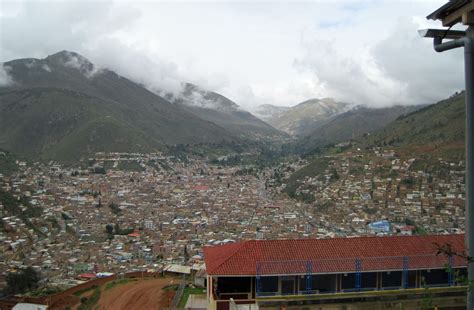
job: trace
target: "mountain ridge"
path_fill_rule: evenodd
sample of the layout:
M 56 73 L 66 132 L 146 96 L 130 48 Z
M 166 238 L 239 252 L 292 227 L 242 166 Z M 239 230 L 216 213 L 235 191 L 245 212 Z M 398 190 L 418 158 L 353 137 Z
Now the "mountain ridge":
M 312 130 L 328 120 L 332 117 L 343 112 L 349 108 L 349 104 L 341 102 L 337 102 L 333 99 L 329 98 L 325 98 L 321 99 L 311 99 L 304 101 L 289 109 L 277 117 L 269 120 L 269 123 L 276 128 L 286 132 L 294 136 L 304 136 L 310 133 Z
M 256 116 L 262 120 L 266 122 L 268 122 L 272 119 L 273 119 L 277 118 L 290 109 L 290 107 L 284 106 L 277 106 L 270 104 L 263 104 L 258 106 L 253 110 L 251 112 Z
M 61 51 L 43 59 L 27 58 L 6 62 L 2 65 L 14 82 L 10 85 L 0 87 L 0 146 L 21 156 L 63 160 L 75 160 L 96 151 L 123 151 L 128 148 L 137 151 L 164 150 L 166 145 L 205 143 L 218 143 L 224 141 L 239 141 L 243 138 L 250 139 L 253 135 L 244 135 L 230 128 L 226 128 L 207 119 L 203 119 L 184 105 L 171 102 L 138 84 L 107 69 L 99 69 L 84 57 L 76 53 L 65 51 Z M 278 132 L 265 123 L 271 133 Z
M 191 112 L 202 119 L 213 122 L 222 127 L 229 128 L 241 138 L 246 139 L 263 139 L 266 137 L 276 138 L 285 136 L 284 132 L 280 132 L 265 122 L 255 116 L 249 112 L 242 109 L 233 101 L 217 93 L 211 91 L 207 91 L 191 83 L 185 83 L 183 92 L 176 98 L 171 98 L 172 102 L 183 105 Z
M 402 115 L 410 113 L 424 107 L 423 105 L 407 106 L 395 106 L 383 108 L 375 108 L 359 105 L 345 112 L 338 114 L 324 122 L 320 123 L 313 131 L 306 136 L 301 138 L 298 144 L 300 149 L 308 151 L 322 145 L 333 144 L 353 139 L 356 139 L 365 134 L 370 134 L 382 128 Z

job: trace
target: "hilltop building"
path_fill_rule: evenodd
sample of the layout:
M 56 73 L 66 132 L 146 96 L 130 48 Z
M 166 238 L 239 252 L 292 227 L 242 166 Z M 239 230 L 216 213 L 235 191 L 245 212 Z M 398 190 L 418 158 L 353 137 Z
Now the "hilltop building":
M 382 298 L 384 302 L 407 299 L 409 303 L 416 304 L 429 291 L 435 301 L 453 306 L 464 302 L 466 289 L 460 282 L 460 276 L 465 275 L 467 263 L 465 258 L 453 254 L 439 253 L 440 247 L 449 248 L 452 253 L 464 253 L 464 235 L 449 235 L 403 236 L 284 240 L 254 240 L 204 248 L 207 276 L 208 299 L 211 309 L 229 309 L 235 305 L 246 304 L 246 309 L 252 308 L 277 309 L 284 307 L 288 309 L 320 309 L 322 304 L 335 304 L 373 301 Z

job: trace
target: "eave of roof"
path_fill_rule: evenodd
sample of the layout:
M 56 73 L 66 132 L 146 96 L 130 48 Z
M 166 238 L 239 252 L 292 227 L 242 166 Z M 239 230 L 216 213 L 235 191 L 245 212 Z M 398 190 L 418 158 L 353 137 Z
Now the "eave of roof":
M 311 273 L 330 273 L 351 272 L 355 271 L 355 259 L 361 260 L 363 271 L 412 269 L 435 268 L 443 268 L 447 262 L 447 257 L 443 255 L 436 255 L 438 249 L 435 243 L 441 245 L 449 243 L 453 250 L 460 253 L 464 252 L 464 235 L 434 235 L 430 236 L 399 236 L 321 239 L 279 240 L 253 240 L 213 247 L 205 247 L 204 251 L 207 273 L 211 275 L 230 275 L 235 276 L 256 275 L 259 268 L 259 274 L 306 274 L 309 264 L 311 265 Z M 454 257 L 453 262 L 457 267 L 465 266 L 466 262 L 460 257 Z M 404 266 L 403 257 L 408 257 L 408 266 Z
M 430 14 L 426 17 L 427 19 L 436 20 L 441 20 L 449 14 L 463 6 L 472 1 L 473 0 L 450 0 L 450 1 L 439 8 L 435 11 Z

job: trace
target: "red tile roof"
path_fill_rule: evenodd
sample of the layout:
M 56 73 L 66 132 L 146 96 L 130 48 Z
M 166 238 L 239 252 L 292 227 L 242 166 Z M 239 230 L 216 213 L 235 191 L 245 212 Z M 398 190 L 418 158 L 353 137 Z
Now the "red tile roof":
M 96 277 L 96 275 L 91 273 L 83 273 L 85 274 L 81 274 L 77 276 L 78 278 L 87 279 L 92 279 Z
M 197 185 L 192 188 L 194 190 L 204 191 L 209 189 L 209 186 L 205 185 Z
M 279 240 L 251 240 L 219 246 L 205 247 L 204 252 L 207 274 L 212 275 L 256 275 L 258 267 L 258 274 L 304 274 L 309 267 L 313 273 L 346 272 L 355 272 L 355 259 L 361 259 L 362 271 L 375 270 L 403 270 L 403 257 L 408 257 L 408 269 L 435 268 L 444 268 L 448 262 L 447 256 L 441 254 L 437 256 L 437 245 L 450 244 L 452 250 L 458 253 L 464 252 L 464 235 L 452 235 L 399 236 L 320 239 Z M 466 266 L 466 261 L 460 257 L 453 257 L 453 266 Z

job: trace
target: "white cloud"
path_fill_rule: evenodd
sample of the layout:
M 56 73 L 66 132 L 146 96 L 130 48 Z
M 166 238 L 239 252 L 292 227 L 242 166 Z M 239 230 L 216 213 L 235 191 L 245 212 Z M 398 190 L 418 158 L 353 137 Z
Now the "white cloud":
M 179 94 L 182 90 L 181 81 L 178 66 L 172 62 L 164 61 L 158 56 L 149 56 L 146 51 L 137 48 L 130 44 L 124 43 L 114 38 L 109 38 L 91 43 L 85 51 L 92 62 L 102 64 L 100 65 L 111 69 L 122 75 L 139 83 L 156 92 L 169 92 L 175 95 Z
M 462 59 L 457 51 L 440 54 L 434 52 L 429 41 L 417 37 L 416 28 L 429 25 L 424 16 L 446 1 L 380 1 L 250 2 L 180 2 L 176 3 L 149 1 L 135 3 L 130 1 L 103 2 L 89 1 L 1 3 L 0 22 L 0 61 L 29 57 L 41 58 L 62 50 L 75 51 L 85 56 L 100 67 L 107 67 L 156 91 L 164 90 L 177 94 L 182 88 L 181 82 L 192 82 L 204 88 L 221 93 L 242 106 L 251 108 L 259 104 L 293 105 L 310 98 L 332 97 L 349 102 L 377 105 L 424 103 L 439 100 L 462 88 Z
M 6 66 L 2 63 L 0 63 L 0 86 L 9 86 L 13 84 L 13 80 L 12 79 L 8 73 L 9 69 L 11 69 L 10 67 Z
M 384 76 L 377 66 L 375 66 L 369 51 L 365 50 L 353 57 L 341 55 L 330 41 L 316 41 L 306 44 L 306 54 L 300 59 L 295 60 L 295 67 L 302 71 L 311 72 L 316 81 L 328 96 L 345 102 L 357 104 L 371 104 L 388 105 L 393 103 L 393 98 L 400 90 L 399 86 L 391 80 Z
M 47 71 L 48 72 L 52 72 L 51 68 L 46 64 L 43 64 L 42 66 L 43 70 Z
M 393 29 L 388 32 L 385 38 L 368 43 L 364 46 L 357 45 L 346 30 L 342 32 L 347 35 L 346 48 L 341 47 L 341 41 L 316 39 L 304 41 L 305 53 L 295 60 L 295 67 L 302 72 L 311 73 L 315 83 L 319 83 L 328 96 L 347 102 L 372 106 L 387 106 L 395 104 L 423 104 L 436 102 L 463 88 L 462 49 L 440 54 L 436 53 L 433 49 L 431 40 L 419 38 L 417 30 L 426 26 L 419 18 L 405 17 L 397 20 Z
M 404 102 L 411 103 L 428 103 L 436 101 L 464 88 L 463 59 L 463 52 L 462 48 L 442 53 L 436 53 L 433 49 L 431 39 L 421 39 L 416 31 L 422 27 L 413 20 L 403 19 L 399 21 L 394 32 L 386 39 L 378 43 L 372 51 L 376 63 L 387 77 L 391 79 L 404 89 L 400 92 Z

